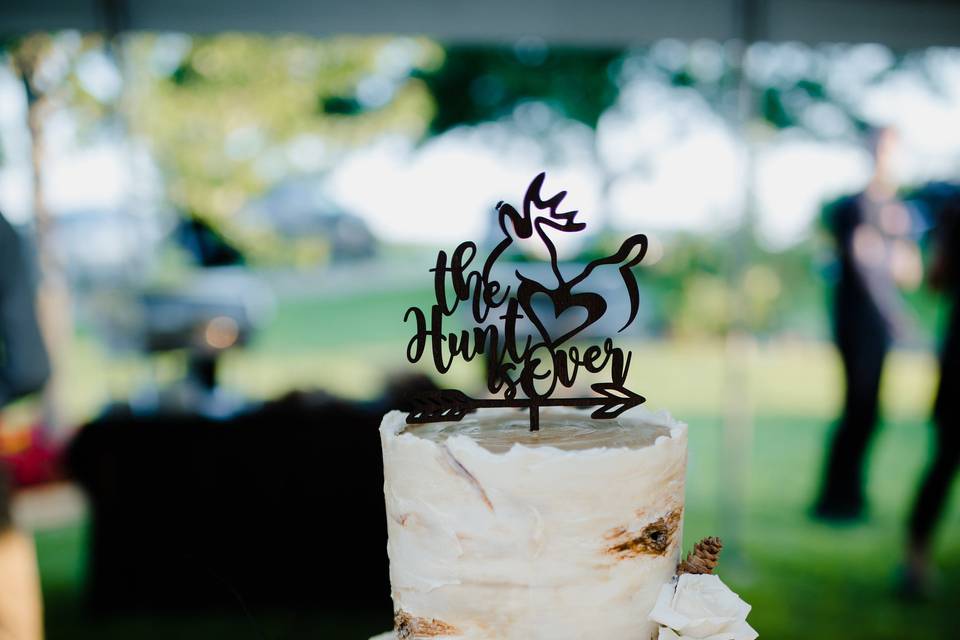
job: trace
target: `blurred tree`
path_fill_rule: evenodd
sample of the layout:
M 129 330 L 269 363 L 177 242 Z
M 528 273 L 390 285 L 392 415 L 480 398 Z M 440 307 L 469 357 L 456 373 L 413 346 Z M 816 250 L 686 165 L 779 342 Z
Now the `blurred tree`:
M 548 163 L 566 150 L 549 131 L 551 119 L 586 124 L 593 136 L 588 149 L 603 178 L 598 224 L 601 229 L 607 225 L 606 199 L 613 176 L 597 147 L 596 128 L 601 115 L 615 103 L 618 95 L 617 64 L 623 53 L 621 49 L 598 49 L 549 46 L 538 38 L 523 38 L 512 47 L 481 45 L 447 45 L 442 64 L 420 74 L 434 99 L 435 109 L 429 130 L 430 135 L 439 135 L 453 128 L 497 121 L 511 123 L 518 134 L 525 135 L 539 144 Z
M 666 79 L 674 86 L 691 88 L 699 93 L 722 113 L 734 117 L 741 117 L 737 112 L 741 77 L 747 90 L 746 112 L 752 122 L 778 131 L 798 127 L 819 140 L 834 140 L 859 136 L 870 126 L 877 124 L 863 108 L 863 91 L 905 70 L 915 72 L 914 79 L 927 83 L 934 94 L 942 91 L 930 71 L 935 57 L 929 49 L 899 55 L 881 44 L 825 44 L 813 46 L 795 42 L 776 43 L 762 42 L 751 43 L 741 61 L 730 45 L 704 41 L 688 44 L 673 40 L 665 40 L 651 47 L 640 49 L 633 54 L 638 60 L 632 66 Z
M 322 172 L 346 152 L 390 132 L 418 138 L 426 133 L 433 104 L 423 81 L 411 77 L 411 71 L 435 65 L 441 56 L 439 48 L 427 41 L 383 37 L 318 39 L 301 36 L 274 37 L 234 34 L 197 37 L 148 34 L 129 37 L 125 48 L 131 72 L 127 74 L 131 131 L 147 143 L 162 170 L 170 203 L 188 215 L 205 219 L 254 259 L 279 260 L 285 254 L 267 229 L 252 230 L 233 223 L 230 217 L 249 201 L 294 174 Z
M 599 49 L 549 48 L 538 40 L 520 41 L 515 47 L 453 45 L 446 47 L 443 64 L 421 75 L 434 99 L 435 109 L 430 125 L 430 133 L 436 135 L 458 126 L 478 124 L 512 116 L 515 109 L 524 102 L 539 101 L 552 108 L 560 117 L 578 121 L 594 129 L 603 112 L 613 104 L 618 94 L 614 65 L 622 54 L 621 50 Z
M 39 318 L 51 360 L 52 374 L 44 393 L 44 424 L 52 429 L 61 425 L 61 386 L 62 360 L 70 346 L 72 337 L 71 304 L 65 275 L 51 247 L 51 218 L 45 195 L 45 125 L 51 114 L 58 109 L 71 108 L 81 121 L 88 122 L 101 116 L 104 111 L 103 103 L 84 89 L 78 78 L 77 63 L 86 52 L 102 48 L 103 41 L 98 35 L 82 36 L 72 33 L 53 34 L 36 33 L 0 41 L 0 49 L 12 66 L 23 87 L 27 105 L 26 124 L 30 139 L 31 190 L 33 208 L 35 235 L 42 277 L 38 291 Z
M 240 225 L 233 214 L 248 202 L 296 173 L 321 173 L 345 153 L 387 132 L 423 140 L 458 127 L 500 122 L 541 145 L 547 163 L 567 141 L 555 126 L 577 126 L 576 150 L 591 153 L 606 188 L 621 174 L 645 169 L 641 166 L 613 167 L 598 149 L 596 129 L 606 115 L 622 108 L 634 80 L 702 95 L 703 103 L 736 125 L 745 81 L 753 115 L 748 133 L 766 141 L 781 129 L 802 128 L 821 140 L 853 139 L 865 121 L 858 102 L 859 89 L 907 66 L 923 68 L 922 55 L 896 56 L 878 45 L 808 47 L 792 43 L 752 45 L 742 61 L 727 44 L 698 41 L 691 44 L 668 40 L 631 51 L 552 47 L 535 38 L 522 39 L 512 46 L 441 46 L 423 39 L 274 37 L 234 34 L 198 37 L 172 34 L 128 34 L 122 39 L 126 88 L 123 101 L 130 131 L 150 148 L 163 173 L 169 200 L 187 216 L 204 220 L 255 260 L 287 260 L 295 254 L 268 229 Z M 748 228 L 749 240 L 732 253 L 726 236 L 715 238 L 697 250 L 721 261 L 716 270 L 724 272 L 730 253 L 740 254 L 745 269 L 727 284 L 757 293 L 755 302 L 745 302 L 752 327 L 764 328 L 781 315 L 789 296 L 768 299 L 777 288 L 763 269 L 746 273 L 754 263 L 772 268 L 783 257 L 766 252 Z M 81 47 L 57 54 L 60 90 L 75 111 L 94 121 L 109 108 L 71 71 L 82 48 L 105 46 L 101 38 L 84 36 Z M 812 247 L 796 250 L 789 263 L 804 283 L 814 268 Z M 685 278 L 703 265 L 664 261 L 657 277 L 664 277 L 668 265 L 678 273 L 677 291 L 693 283 Z M 682 298 L 665 293 L 668 313 L 682 313 Z M 690 239 L 680 237 L 668 253 L 684 252 Z M 309 255 L 323 255 L 323 249 L 313 248 Z

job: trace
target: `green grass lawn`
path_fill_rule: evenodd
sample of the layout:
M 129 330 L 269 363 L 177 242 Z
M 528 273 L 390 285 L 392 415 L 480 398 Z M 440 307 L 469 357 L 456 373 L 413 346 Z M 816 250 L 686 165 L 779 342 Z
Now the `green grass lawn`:
M 932 602 L 906 605 L 892 595 L 903 538 L 903 521 L 931 442 L 925 420 L 934 384 L 934 365 L 929 354 L 902 352 L 892 356 L 884 386 L 885 424 L 878 435 L 870 469 L 871 518 L 857 526 L 831 527 L 811 522 L 805 514 L 818 477 L 824 442 L 839 399 L 839 366 L 830 347 L 815 343 L 747 344 L 740 356 L 747 374 L 728 368 L 724 345 L 716 341 L 636 342 L 631 386 L 648 397 L 651 408 L 668 408 L 691 426 L 685 546 L 705 535 L 720 534 L 733 544 L 720 575 L 754 607 L 750 620 L 765 639 L 861 639 L 956 638 L 954 617 L 960 594 L 960 494 L 955 495 L 940 532 L 937 557 L 942 571 L 942 590 Z M 295 386 L 318 386 L 356 397 L 370 395 L 389 370 L 404 370 L 403 351 L 407 331 L 399 321 L 410 295 L 396 293 L 380 297 L 291 304 L 281 309 L 277 319 L 247 351 L 229 356 L 224 373 L 227 384 L 265 398 Z M 372 630 L 369 620 L 312 618 L 280 612 L 258 613 L 254 625 L 240 614 L 197 617 L 129 618 L 92 621 L 82 617 L 79 606 L 84 530 L 79 526 L 37 535 L 50 639 L 189 638 L 273 639 L 286 638 L 365 638 Z M 81 340 L 72 361 L 71 412 L 78 417 L 90 413 L 107 397 L 124 395 L 148 374 L 142 362 L 107 357 L 90 340 Z M 728 454 L 730 438 L 723 435 L 722 417 L 731 411 L 731 397 L 753 417 L 752 430 L 740 435 L 750 444 L 738 461 Z M 175 375 L 178 364 L 169 358 L 154 367 L 158 379 Z M 474 370 L 457 370 L 450 385 L 475 385 Z M 359 348 L 358 335 L 373 330 L 370 340 Z

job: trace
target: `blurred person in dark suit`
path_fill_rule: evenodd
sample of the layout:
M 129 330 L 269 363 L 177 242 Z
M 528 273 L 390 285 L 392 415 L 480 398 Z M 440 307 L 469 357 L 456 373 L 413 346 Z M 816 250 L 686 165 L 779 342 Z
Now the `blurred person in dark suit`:
M 879 129 L 872 132 L 869 139 L 874 165 L 872 178 L 862 193 L 842 199 L 827 212 L 827 224 L 835 238 L 840 270 L 834 294 L 834 329 L 836 343 L 842 360 L 846 387 L 842 414 L 833 433 L 825 466 L 823 482 L 813 510 L 816 517 L 833 521 L 853 520 L 862 516 L 865 507 L 864 484 L 864 466 L 869 445 L 877 424 L 881 376 L 886 356 L 894 340 L 910 335 L 912 325 L 897 286 L 916 287 L 921 279 L 922 269 L 918 248 L 912 239 L 913 225 L 911 211 L 897 196 L 896 166 L 899 137 L 894 129 Z
M 907 558 L 902 587 L 905 596 L 921 596 L 930 588 L 931 552 L 935 530 L 944 510 L 960 461 L 960 346 L 960 263 L 955 256 L 960 249 L 960 195 L 955 195 L 941 211 L 935 233 L 934 253 L 928 276 L 929 286 L 942 292 L 951 306 L 942 341 L 940 356 L 940 378 L 933 410 L 932 420 L 935 427 L 936 447 L 935 453 L 921 481 L 908 524 L 908 539 Z
M 22 240 L 6 219 L 0 213 L 0 408 L 25 395 L 39 391 L 50 375 L 50 364 L 38 324 L 35 308 L 36 294 L 32 271 Z
M 49 375 L 49 363 L 35 315 L 35 294 L 27 258 L 22 241 L 9 223 L 0 214 L 0 409 L 13 400 L 41 389 Z M 40 640 L 42 636 L 42 609 L 35 551 L 32 540 L 13 528 L 10 511 L 10 486 L 4 468 L 0 468 L 0 640 Z

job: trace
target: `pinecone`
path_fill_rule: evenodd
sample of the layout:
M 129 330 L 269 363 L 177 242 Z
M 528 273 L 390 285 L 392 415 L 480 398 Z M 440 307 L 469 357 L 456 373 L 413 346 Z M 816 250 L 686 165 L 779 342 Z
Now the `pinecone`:
M 723 546 L 721 540 L 716 537 L 706 537 L 696 544 L 685 560 L 678 566 L 678 574 L 690 573 L 691 574 L 712 574 L 719 561 L 719 555 Z

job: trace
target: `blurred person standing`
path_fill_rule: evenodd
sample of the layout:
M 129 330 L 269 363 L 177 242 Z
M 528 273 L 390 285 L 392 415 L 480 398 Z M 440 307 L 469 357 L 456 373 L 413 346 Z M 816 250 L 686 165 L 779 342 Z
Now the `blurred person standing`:
M 50 363 L 37 320 L 36 309 L 36 295 L 33 276 L 23 243 L 15 230 L 0 212 L 0 408 L 25 395 L 41 390 L 50 375 Z
M 956 256 L 960 248 L 960 195 L 954 195 L 940 213 L 935 232 L 934 253 L 928 277 L 929 286 L 944 293 L 950 308 L 940 350 L 940 378 L 933 410 L 932 420 L 935 427 L 936 447 L 935 453 L 921 481 L 908 524 L 907 560 L 901 587 L 905 596 L 923 596 L 931 587 L 932 546 L 935 530 L 946 505 L 950 489 L 960 464 L 960 370 L 960 270 L 960 261 Z
M 11 401 L 41 389 L 49 376 L 50 366 L 35 314 L 35 293 L 26 253 L 20 238 L 4 217 L 0 214 L 0 410 Z M 40 640 L 42 636 L 42 610 L 38 571 L 33 541 L 13 527 L 10 510 L 10 486 L 5 469 L 0 465 L 0 640 Z
M 854 520 L 862 516 L 865 508 L 864 469 L 868 448 L 877 423 L 881 376 L 886 356 L 893 342 L 911 335 L 912 324 L 897 286 L 917 287 L 923 274 L 918 246 L 912 238 L 914 229 L 912 212 L 897 196 L 896 166 L 899 140 L 895 129 L 885 128 L 872 131 L 869 140 L 874 167 L 871 179 L 862 193 L 842 199 L 827 212 L 827 224 L 835 239 L 840 271 L 834 294 L 834 336 L 843 364 L 845 387 L 843 411 L 832 435 L 821 487 L 813 511 L 817 518 L 834 521 Z

